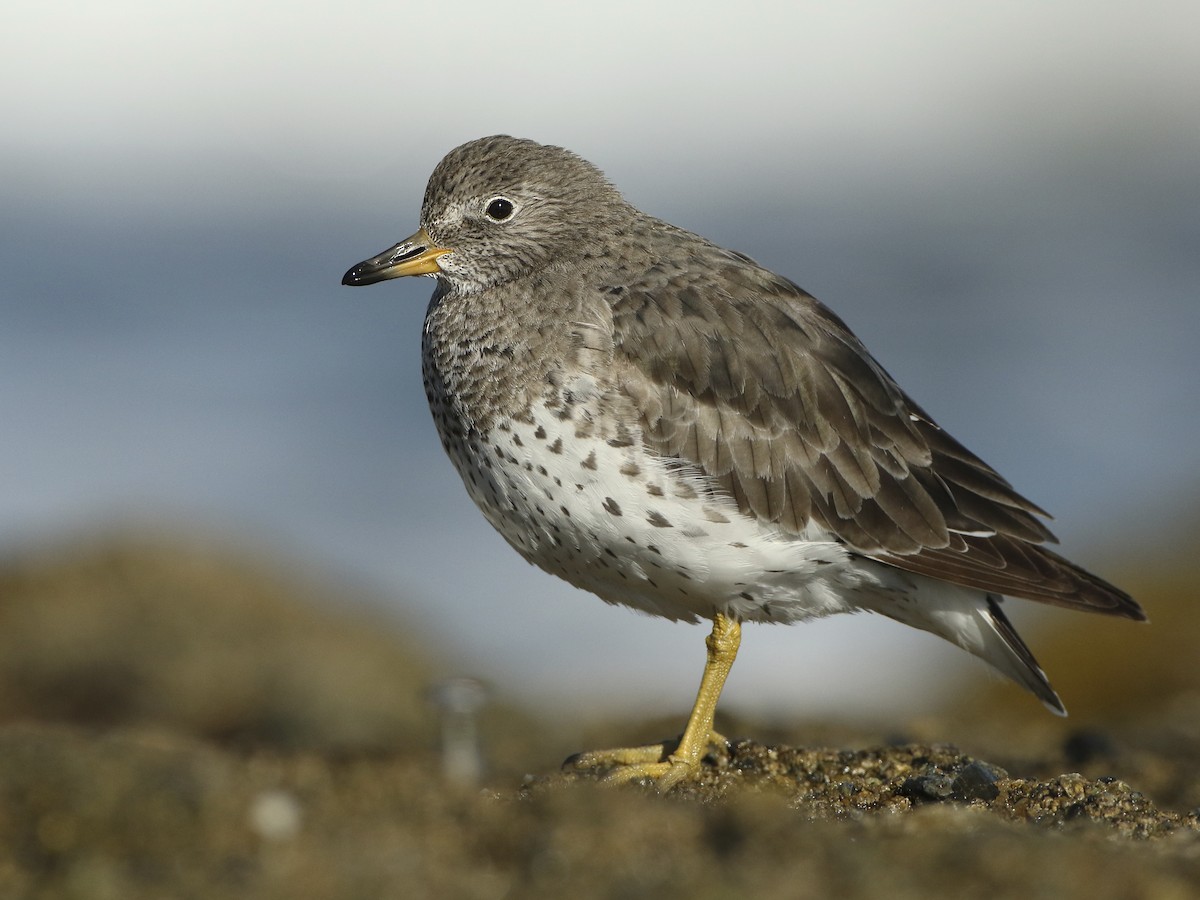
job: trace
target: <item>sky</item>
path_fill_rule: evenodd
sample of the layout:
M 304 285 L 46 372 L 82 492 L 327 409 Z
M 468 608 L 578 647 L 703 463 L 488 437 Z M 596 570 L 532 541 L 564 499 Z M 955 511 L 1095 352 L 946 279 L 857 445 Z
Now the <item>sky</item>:
M 690 702 L 702 659 L 702 631 L 617 611 L 528 567 L 488 529 L 441 455 L 420 387 L 418 334 L 431 283 L 418 279 L 350 293 L 337 285 L 343 270 L 413 231 L 426 176 L 446 150 L 474 137 L 501 131 L 568 146 L 600 165 L 637 206 L 755 257 L 816 293 L 843 316 L 921 405 L 1040 504 L 1052 510 L 1067 552 L 1092 567 L 1142 558 L 1196 495 L 1200 241 L 1200 8 L 1191 2 L 962 4 L 943 2 L 498 4 L 135 2 L 6 2 L 0 24 L 0 416 L 9 435 L 0 445 L 0 544 L 11 545 L 117 520 L 180 522 L 240 536 L 372 585 L 398 623 L 448 644 L 462 667 L 512 693 L 566 709 L 581 697 L 612 710 L 678 708 Z M 956 651 L 890 623 L 858 618 L 748 631 L 728 692 L 731 702 L 793 715 L 920 708 L 979 668 Z

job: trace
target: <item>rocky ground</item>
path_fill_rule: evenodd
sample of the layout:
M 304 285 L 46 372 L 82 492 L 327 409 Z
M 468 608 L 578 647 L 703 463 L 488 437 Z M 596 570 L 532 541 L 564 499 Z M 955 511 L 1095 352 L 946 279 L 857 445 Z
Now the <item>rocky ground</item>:
M 518 709 L 493 702 L 474 725 L 485 739 L 488 769 L 475 781 L 472 735 L 460 726 L 457 756 L 439 749 L 439 731 L 454 722 L 453 702 L 474 703 L 470 684 L 449 684 L 458 694 L 428 691 L 441 674 L 426 644 L 419 651 L 348 603 L 314 602 L 345 587 L 280 577 L 268 565 L 195 542 L 120 538 L 12 553 L 0 568 L 0 897 L 78 898 L 663 897 L 1200 897 L 1200 678 L 1193 660 L 1200 633 L 1187 564 L 1156 567 L 1156 577 L 1131 586 L 1156 623 L 1121 645 L 1120 668 L 1093 661 L 1111 632 L 1073 633 L 1064 650 L 1084 645 L 1072 684 L 1062 661 L 1049 662 L 1078 714 L 1066 722 L 1008 707 L 1002 689 L 986 687 L 942 715 L 911 723 L 902 733 L 812 723 L 797 731 L 725 716 L 719 723 L 726 735 L 755 735 L 710 752 L 701 777 L 664 796 L 637 784 L 614 789 L 543 763 L 614 736 L 654 739 L 671 732 L 668 723 L 603 723 L 569 737 Z

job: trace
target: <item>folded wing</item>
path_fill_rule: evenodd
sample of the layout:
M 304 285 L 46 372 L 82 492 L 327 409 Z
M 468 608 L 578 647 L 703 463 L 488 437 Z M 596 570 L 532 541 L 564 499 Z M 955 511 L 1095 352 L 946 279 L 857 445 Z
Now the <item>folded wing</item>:
M 701 469 L 746 513 L 789 533 L 804 534 L 809 523 L 836 536 L 854 551 L 899 568 L 990 592 L 1139 619 L 1145 614 L 1128 595 L 1041 546 L 1056 539 L 1039 518 L 1047 514 L 1016 492 L 1006 480 L 942 429 L 907 396 L 838 317 L 797 286 L 737 254 L 699 243 L 693 257 L 676 265 L 661 262 L 624 290 L 606 293 L 612 312 L 615 366 L 621 389 L 638 410 L 645 439 L 658 453 Z

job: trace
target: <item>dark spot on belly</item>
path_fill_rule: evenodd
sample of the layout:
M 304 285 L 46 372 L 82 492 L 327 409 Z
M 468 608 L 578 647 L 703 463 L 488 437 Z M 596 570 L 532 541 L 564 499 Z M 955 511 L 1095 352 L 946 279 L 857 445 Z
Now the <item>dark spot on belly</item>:
M 614 516 L 622 516 L 622 512 L 617 502 L 610 497 L 606 497 L 603 503 L 603 508 L 609 513 Z
M 670 528 L 674 526 L 657 511 L 653 511 L 645 518 L 652 526 L 662 528 Z
M 634 433 L 627 423 L 618 419 L 615 423 L 615 434 L 606 441 L 610 446 L 618 448 L 633 446 L 635 442 L 634 437 Z

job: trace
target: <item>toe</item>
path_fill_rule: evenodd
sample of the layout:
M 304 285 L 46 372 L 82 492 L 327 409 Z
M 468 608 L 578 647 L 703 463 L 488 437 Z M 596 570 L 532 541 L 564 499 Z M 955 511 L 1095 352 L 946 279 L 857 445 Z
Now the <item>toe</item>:
M 563 770 L 580 771 L 607 768 L 620 768 L 641 766 L 662 763 L 673 746 L 674 741 L 665 741 L 660 743 L 630 748 L 618 748 L 577 753 L 567 758 L 562 765 Z

